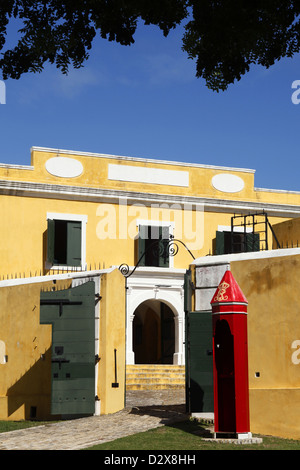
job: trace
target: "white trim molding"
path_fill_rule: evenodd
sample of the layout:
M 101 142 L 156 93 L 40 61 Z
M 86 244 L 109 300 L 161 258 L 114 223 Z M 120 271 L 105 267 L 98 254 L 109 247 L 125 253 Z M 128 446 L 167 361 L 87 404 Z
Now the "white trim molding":
M 0 180 L 0 194 L 29 197 L 57 198 L 55 199 L 112 203 L 118 203 L 125 200 L 128 204 L 141 203 L 149 206 L 153 203 L 161 203 L 199 206 L 203 207 L 206 212 L 216 212 L 241 213 L 245 211 L 253 211 L 260 212 L 264 210 L 269 215 L 281 217 L 299 217 L 300 213 L 300 204 L 285 204 L 255 201 L 222 199 L 209 197 L 185 196 L 177 195 L 146 193 L 131 191 L 105 189 L 101 188 L 92 188 L 64 185 L 15 181 Z

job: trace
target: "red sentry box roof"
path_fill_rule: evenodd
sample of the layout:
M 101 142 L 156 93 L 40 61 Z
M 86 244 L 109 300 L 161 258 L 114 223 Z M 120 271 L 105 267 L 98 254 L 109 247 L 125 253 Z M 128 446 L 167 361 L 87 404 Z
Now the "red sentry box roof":
M 230 270 L 227 270 L 224 275 L 211 301 L 211 305 L 223 303 L 239 303 L 248 304 L 247 300 L 235 279 Z

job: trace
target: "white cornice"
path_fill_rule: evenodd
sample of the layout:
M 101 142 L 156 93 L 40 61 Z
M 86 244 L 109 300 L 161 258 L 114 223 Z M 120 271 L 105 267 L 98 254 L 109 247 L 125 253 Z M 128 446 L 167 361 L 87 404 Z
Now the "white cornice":
M 200 257 L 196 259 L 189 264 L 197 266 L 202 266 L 230 264 L 230 262 L 251 260 L 282 257 L 300 255 L 300 248 L 284 248 L 282 249 L 270 250 L 254 252 L 240 253 L 229 254 Z
M 264 211 L 271 215 L 286 217 L 299 217 L 300 213 L 300 205 L 296 205 L 269 203 L 250 201 L 220 199 L 208 197 L 186 196 L 163 194 L 148 193 L 100 188 L 83 187 L 27 182 L 0 180 L 0 194 L 5 194 L 19 196 L 83 201 L 113 203 L 118 203 L 125 200 L 127 204 L 142 203 L 149 206 L 154 203 L 161 203 L 187 205 L 202 208 L 206 211 L 215 212 L 228 212 L 232 213 L 255 212 Z
M 60 156 L 64 155 L 71 155 L 91 157 L 98 158 L 105 158 L 135 162 L 149 163 L 161 165 L 162 164 L 167 165 L 188 167 L 195 168 L 213 169 L 215 170 L 230 171 L 251 173 L 255 173 L 255 170 L 251 169 L 237 168 L 233 167 L 221 166 L 217 166 L 205 164 L 200 164 L 184 162 L 173 161 L 156 159 L 150 158 L 132 157 L 128 156 L 120 156 L 108 154 L 86 152 L 69 150 L 62 149 L 58 149 L 39 147 L 33 146 L 30 151 L 36 151 L 50 153 L 54 153 Z
M 273 189 L 260 188 L 254 187 L 254 191 L 259 192 L 275 193 L 288 194 L 300 194 L 300 191 L 292 190 Z
M 0 163 L 0 168 L 11 169 L 28 170 L 34 170 L 34 167 L 32 166 L 21 165 L 11 164 Z

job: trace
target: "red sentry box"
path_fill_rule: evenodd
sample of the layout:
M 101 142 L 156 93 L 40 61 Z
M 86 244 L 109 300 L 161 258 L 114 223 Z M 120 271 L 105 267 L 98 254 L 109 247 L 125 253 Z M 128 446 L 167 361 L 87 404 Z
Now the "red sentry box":
M 229 269 L 224 275 L 211 301 L 212 309 L 213 333 L 213 366 L 214 388 L 214 413 L 215 433 L 242 434 L 250 433 L 249 406 L 248 352 L 247 329 L 247 310 L 248 302 Z

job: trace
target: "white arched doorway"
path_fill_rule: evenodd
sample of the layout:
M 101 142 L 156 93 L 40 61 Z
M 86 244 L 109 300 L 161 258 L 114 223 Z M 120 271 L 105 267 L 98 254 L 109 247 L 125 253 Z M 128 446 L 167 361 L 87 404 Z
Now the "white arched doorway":
M 175 316 L 172 310 L 167 304 L 156 299 L 151 299 L 141 303 L 134 312 L 133 327 L 133 350 L 135 357 L 135 364 L 173 364 L 175 351 Z
M 184 270 L 164 273 L 162 269 L 159 278 L 157 270 L 151 274 L 149 268 L 146 272 L 137 272 L 131 277 L 127 279 L 126 314 L 126 361 L 128 365 L 142 363 L 163 363 L 181 365 L 185 365 L 184 338 L 184 305 L 183 284 Z

